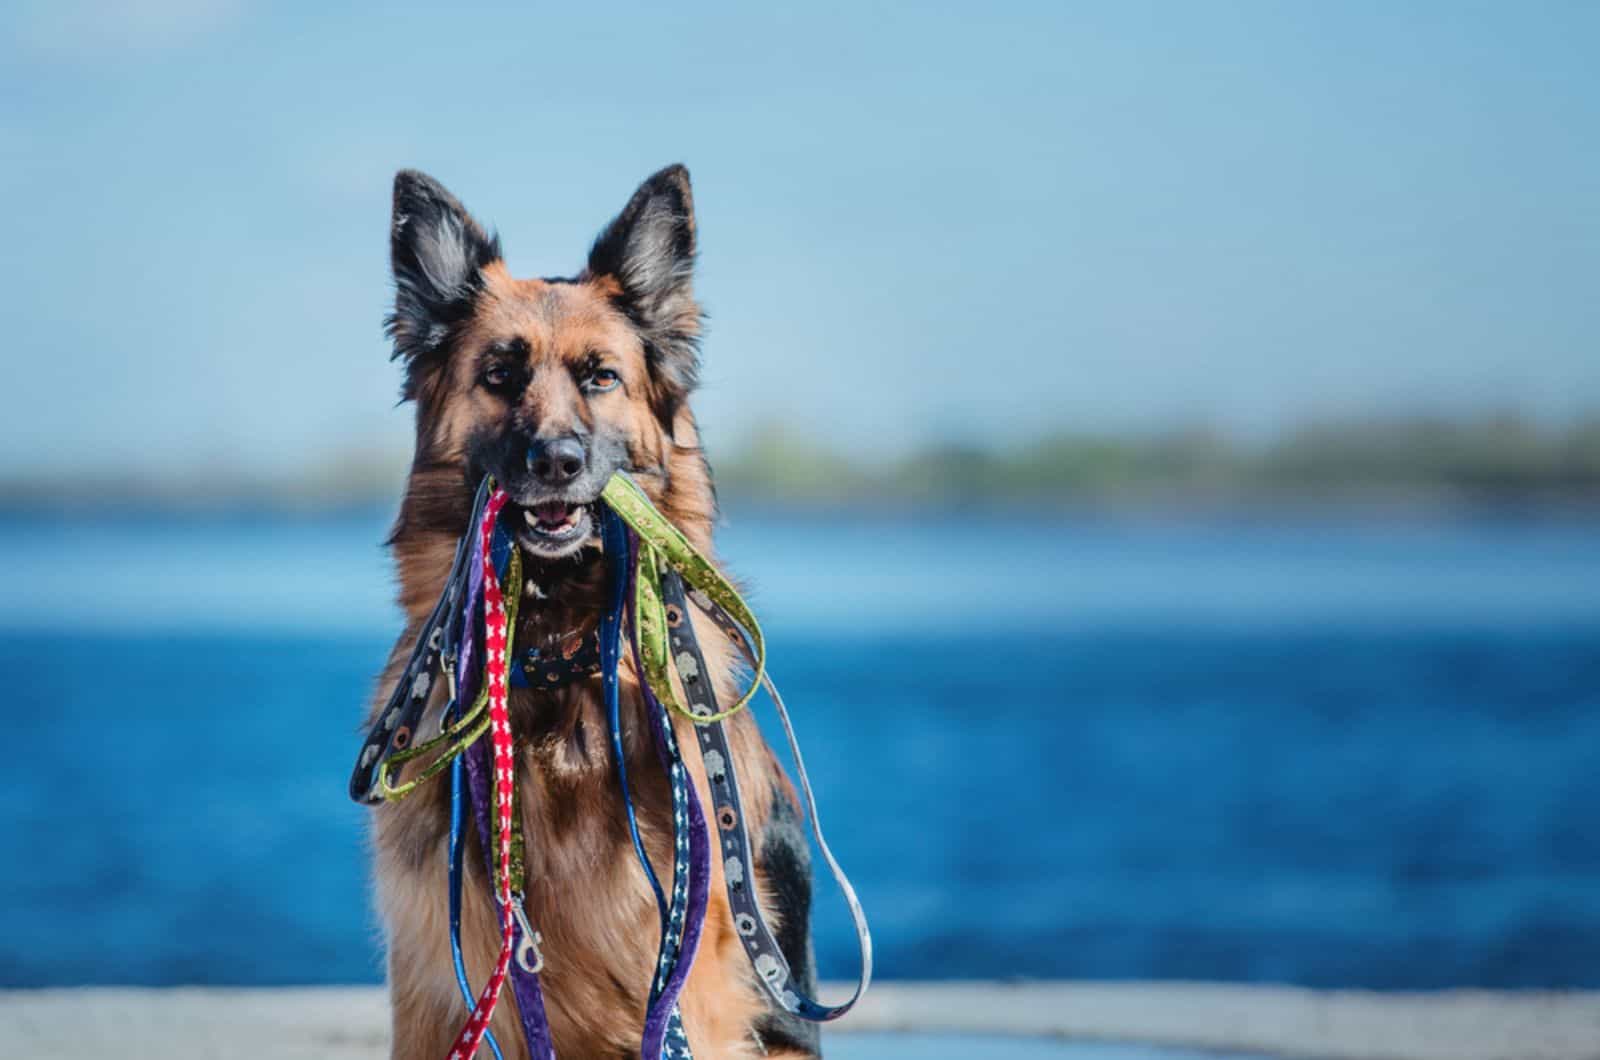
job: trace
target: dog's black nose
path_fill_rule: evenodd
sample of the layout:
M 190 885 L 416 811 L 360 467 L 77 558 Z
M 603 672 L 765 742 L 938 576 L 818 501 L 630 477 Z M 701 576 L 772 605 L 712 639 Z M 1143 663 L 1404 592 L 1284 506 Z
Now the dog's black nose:
M 526 454 L 526 468 L 541 482 L 550 486 L 565 486 L 578 477 L 584 469 L 586 453 L 583 443 L 576 437 L 568 435 L 552 439 L 535 441 L 530 444 Z

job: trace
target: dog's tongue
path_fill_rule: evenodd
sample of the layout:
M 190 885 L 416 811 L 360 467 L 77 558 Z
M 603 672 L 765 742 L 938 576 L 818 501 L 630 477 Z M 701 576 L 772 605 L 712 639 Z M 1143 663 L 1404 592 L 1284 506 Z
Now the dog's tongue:
M 564 502 L 555 501 L 541 503 L 535 506 L 533 510 L 539 522 L 550 525 L 559 525 L 567 522 L 570 516 L 570 505 Z

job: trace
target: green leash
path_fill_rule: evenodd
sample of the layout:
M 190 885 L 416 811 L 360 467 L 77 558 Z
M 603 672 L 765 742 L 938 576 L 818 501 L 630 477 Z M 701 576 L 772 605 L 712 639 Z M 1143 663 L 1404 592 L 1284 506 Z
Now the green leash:
M 452 761 L 488 731 L 490 723 L 487 707 L 488 691 L 486 682 L 471 707 L 454 722 L 445 724 L 440 733 L 433 738 L 392 754 L 381 764 L 378 774 L 377 792 L 387 801 L 398 801 L 445 770 Z M 396 782 L 406 763 L 433 753 L 446 745 L 450 745 L 415 777 L 405 782 Z M 506 585 L 521 586 L 521 559 L 519 551 L 513 547 L 507 565 Z M 514 631 L 522 592 L 518 590 L 506 593 L 507 628 Z
M 640 537 L 635 597 L 636 636 L 646 675 L 658 699 L 701 726 L 726 719 L 746 707 L 757 692 L 765 672 L 765 643 L 758 621 L 734 586 L 659 512 L 637 484 L 624 473 L 617 473 L 609 480 L 600 497 Z M 668 566 L 677 572 L 693 592 L 701 593 L 735 621 L 749 644 L 753 672 L 749 686 L 727 710 L 715 711 L 702 702 L 685 707 L 675 692 L 669 675 L 672 664 L 668 632 L 669 622 L 660 579 Z
M 733 585 L 658 510 L 629 475 L 613 474 L 600 498 L 640 537 L 635 597 L 635 634 L 649 684 L 659 700 L 701 726 L 726 719 L 748 706 L 765 676 L 765 641 L 756 617 Z M 701 593 L 737 623 L 747 641 L 753 670 L 748 688 L 726 710 L 714 711 L 703 702 L 684 705 L 672 683 L 667 611 L 660 580 L 667 567 L 676 571 L 693 592 Z M 384 800 L 400 800 L 445 770 L 449 763 L 488 731 L 487 692 L 481 690 L 472 707 L 433 738 L 392 754 L 380 766 L 377 790 Z M 435 753 L 437 757 L 412 779 L 400 783 L 398 778 L 405 764 Z M 521 584 L 521 551 L 512 548 L 505 583 L 512 586 Z M 507 592 L 508 626 L 514 631 L 521 592 Z
M 834 1020 L 849 1011 L 865 992 L 871 980 L 872 952 L 870 933 L 860 902 L 823 836 L 814 794 L 786 706 L 766 671 L 764 639 L 757 621 L 737 590 L 661 515 L 633 480 L 619 471 L 608 483 L 601 497 L 638 537 L 634 625 L 645 678 L 656 697 L 693 721 L 716 814 L 719 853 L 725 860 L 725 883 L 737 936 L 769 997 L 783 1010 L 811 1023 Z M 789 745 L 813 837 L 847 904 L 857 937 L 862 966 L 854 993 L 840 1004 L 827 1005 L 809 995 L 806 983 L 797 980 L 756 898 L 754 862 L 726 732 L 719 722 L 747 706 L 759 687 L 766 687 Z M 738 643 L 752 671 L 751 685 L 727 710 L 717 711 L 714 682 L 693 680 L 705 667 L 687 611 L 690 601 L 708 615 L 718 627 Z M 704 695 L 706 702 L 692 702 L 687 710 L 679 703 L 669 678 L 675 665 L 691 698 Z
M 780 1008 L 811 1022 L 829 1021 L 847 1012 L 865 991 L 872 975 L 871 940 L 860 903 L 822 835 L 816 804 L 786 707 L 766 672 L 766 648 L 759 622 L 736 588 L 654 505 L 637 483 L 623 471 L 611 476 L 600 498 L 636 538 L 632 629 L 644 681 L 657 700 L 694 723 L 718 812 L 716 822 L 730 855 L 726 882 L 740 942 L 750 957 L 764 988 Z M 768 689 L 793 754 L 812 833 L 846 900 L 857 934 L 863 966 L 854 994 L 840 1005 L 824 1005 L 811 998 L 796 980 L 745 878 L 753 878 L 754 867 L 732 770 L 732 754 L 720 722 L 746 708 L 762 685 Z M 378 765 L 372 794 L 391 801 L 402 799 L 442 772 L 490 729 L 487 683 L 470 708 L 453 721 L 444 720 L 435 738 L 391 751 Z M 719 710 L 710 673 L 696 681 L 704 667 L 687 610 L 691 601 L 735 642 L 752 673 L 749 685 L 727 709 Z M 520 550 L 512 544 L 503 581 L 508 640 L 514 638 L 522 583 Z M 511 870 L 513 893 L 521 893 L 523 872 L 521 835 L 515 834 Z M 403 782 L 398 779 L 406 764 L 434 754 L 415 777 Z M 676 668 L 691 702 L 683 704 L 671 679 Z M 512 829 L 521 833 L 519 813 Z

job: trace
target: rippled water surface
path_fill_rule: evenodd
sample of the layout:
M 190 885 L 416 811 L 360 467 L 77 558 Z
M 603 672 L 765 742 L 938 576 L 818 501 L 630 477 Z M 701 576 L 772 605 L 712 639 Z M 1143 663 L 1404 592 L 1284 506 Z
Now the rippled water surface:
M 1591 827 L 1600 792 L 1600 527 L 1569 520 L 1374 521 L 1300 518 L 789 520 L 734 515 L 721 540 L 770 630 L 775 672 L 797 715 L 828 829 L 874 920 L 881 974 L 893 977 L 1048 977 L 1270 980 L 1332 987 L 1600 986 L 1600 833 Z M 9 680 L 0 839 L 0 984 L 347 982 L 379 976 L 361 848 L 362 813 L 343 793 L 369 683 L 396 629 L 380 512 L 332 517 L 9 517 L 0 521 L 0 661 Z M 824 975 L 853 972 L 846 918 L 825 887 L 816 932 Z

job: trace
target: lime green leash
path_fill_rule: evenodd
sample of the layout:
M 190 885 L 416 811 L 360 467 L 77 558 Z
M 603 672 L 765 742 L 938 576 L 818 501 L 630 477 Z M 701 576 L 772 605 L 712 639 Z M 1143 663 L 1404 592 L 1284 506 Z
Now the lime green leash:
M 487 707 L 489 690 L 484 683 L 470 709 L 453 722 L 445 722 L 439 734 L 433 738 L 392 754 L 382 765 L 378 774 L 378 791 L 384 800 L 397 801 L 412 793 L 416 788 L 443 772 L 454 758 L 462 753 L 488 731 L 490 723 Z M 396 780 L 406 763 L 426 756 L 445 746 L 445 750 L 410 781 L 400 782 Z M 519 550 L 512 548 L 507 565 L 506 585 L 521 586 L 521 559 Z M 514 630 L 522 591 L 506 592 L 507 629 Z
M 635 596 L 635 632 L 647 679 L 657 698 L 679 713 L 702 725 L 724 720 L 745 708 L 759 689 L 765 670 L 765 643 L 758 621 L 736 589 L 655 507 L 641 489 L 626 473 L 613 474 L 600 497 L 640 537 Z M 668 619 L 661 586 L 661 576 L 667 566 L 676 571 L 692 591 L 702 593 L 739 625 L 749 644 L 753 671 L 749 687 L 727 709 L 716 712 L 703 703 L 692 703 L 686 708 L 675 692 L 670 677 L 672 661 L 668 639 Z
M 636 534 L 638 554 L 635 582 L 635 628 L 640 661 L 651 692 L 696 724 L 696 737 L 714 805 L 729 905 L 740 942 L 770 999 L 780 1008 L 810 1022 L 830 1021 L 847 1013 L 865 992 L 871 980 L 872 952 L 870 932 L 858 898 L 823 835 L 817 805 L 787 708 L 766 671 L 764 639 L 755 617 L 731 583 L 668 522 L 630 478 L 618 472 L 601 494 L 612 510 Z M 766 687 L 789 745 L 812 835 L 846 902 L 857 937 L 862 967 L 854 993 L 842 1003 L 829 1005 L 812 998 L 794 974 L 748 882 L 756 878 L 747 829 L 726 732 L 719 722 L 747 706 L 759 687 Z M 670 615 L 669 609 L 684 611 L 691 602 L 739 644 L 752 673 L 751 685 L 726 711 L 715 711 L 716 695 L 687 614 Z M 669 668 L 675 665 L 690 696 L 703 695 L 707 702 L 692 702 L 686 710 L 673 692 Z
M 666 519 L 632 478 L 620 471 L 607 482 L 600 498 L 634 534 L 636 550 L 631 624 L 643 679 L 659 701 L 697 725 L 703 754 L 709 747 L 724 761 L 731 759 L 720 722 L 746 708 L 764 684 L 774 702 L 796 764 L 812 833 L 843 894 L 855 926 L 863 964 L 854 994 L 840 1005 L 826 1006 L 805 995 L 791 979 L 789 968 L 757 905 L 740 918 L 740 941 L 761 975 L 762 984 L 780 1007 L 809 1021 L 831 1020 L 847 1012 L 865 991 L 871 978 L 871 940 L 860 903 L 823 837 L 815 800 L 788 713 L 767 674 L 765 640 L 756 617 L 730 581 Z M 440 773 L 490 729 L 487 685 L 468 710 L 454 721 L 443 720 L 437 737 L 394 752 L 379 767 L 374 791 L 385 800 L 400 800 Z M 726 710 L 717 710 L 712 682 L 692 680 L 703 666 L 688 628 L 690 651 L 673 657 L 673 628 L 683 633 L 690 616 L 677 613 L 691 601 L 737 642 L 751 673 L 750 684 Z M 512 545 L 504 578 L 508 639 L 514 637 L 522 580 L 520 551 Z M 719 808 L 718 825 L 737 828 L 741 841 L 729 849 L 748 846 L 731 770 L 726 778 L 733 804 Z M 520 895 L 524 870 L 520 834 L 513 841 L 512 889 Z M 416 776 L 403 783 L 398 779 L 404 765 L 435 754 Z M 692 702 L 685 706 L 671 681 L 676 667 Z M 729 899 L 737 910 L 742 891 L 730 874 Z
M 760 686 L 765 670 L 765 643 L 758 621 L 735 587 L 655 507 L 639 486 L 627 475 L 619 472 L 610 479 L 600 497 L 640 537 L 635 599 L 635 633 L 647 680 L 660 701 L 699 725 L 727 719 L 749 705 Z M 677 571 L 691 590 L 702 593 L 739 625 L 750 646 L 749 654 L 753 669 L 749 686 L 727 709 L 715 712 L 703 703 L 683 704 L 670 677 L 673 664 L 668 641 L 668 619 L 659 579 L 667 567 Z M 447 723 L 436 737 L 392 754 L 380 767 L 377 792 L 388 801 L 400 800 L 447 769 L 450 761 L 489 731 L 486 690 L 481 690 L 471 708 L 453 722 Z M 521 550 L 511 549 L 505 584 L 521 585 Z M 403 782 L 397 779 L 407 763 L 438 753 L 415 777 Z M 514 631 L 521 592 L 507 592 L 508 627 Z

